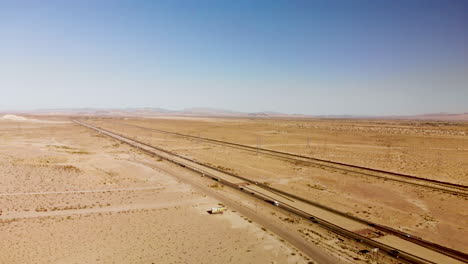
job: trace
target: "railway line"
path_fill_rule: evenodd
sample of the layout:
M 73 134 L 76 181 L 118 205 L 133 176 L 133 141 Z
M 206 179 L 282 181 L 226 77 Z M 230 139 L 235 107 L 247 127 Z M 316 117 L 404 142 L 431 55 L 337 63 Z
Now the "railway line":
M 278 158 L 302 163 L 308 165 L 320 166 L 339 170 L 347 173 L 353 175 L 369 176 L 383 180 L 406 184 L 429 189 L 443 192 L 454 195 L 468 197 L 468 186 L 419 177 L 400 173 L 364 167 L 350 164 L 327 160 L 310 157 L 293 153 L 279 151 L 251 146 L 225 141 L 202 137 L 195 136 L 174 132 L 123 123 L 117 122 L 119 123 L 114 122 L 113 124 L 125 125 L 143 129 L 186 138 L 223 146 L 266 155 Z
M 408 263 L 468 263 L 468 255 L 464 253 L 418 238 L 391 228 L 376 224 L 344 213 L 287 192 L 273 188 L 244 177 L 204 164 L 200 162 L 140 141 L 121 134 L 97 127 L 75 120 L 76 123 L 94 130 L 140 150 L 150 155 L 159 157 L 190 170 L 224 185 L 243 192 L 271 204 L 275 204 L 281 209 L 319 225 L 338 234 L 355 240 L 373 248 L 377 248 L 381 251 Z M 359 230 L 368 230 L 372 233 L 371 237 L 359 234 Z

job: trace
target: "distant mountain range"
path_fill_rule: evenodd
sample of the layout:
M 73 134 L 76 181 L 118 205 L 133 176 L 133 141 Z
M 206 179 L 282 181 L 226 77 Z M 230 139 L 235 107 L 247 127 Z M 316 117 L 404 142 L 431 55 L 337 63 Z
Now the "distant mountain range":
M 43 109 L 24 111 L 8 111 L 5 113 L 11 113 L 49 115 L 72 115 L 95 116 L 117 116 L 140 117 L 174 116 L 211 117 L 303 117 L 303 118 L 307 117 L 311 118 L 314 116 L 297 114 L 287 114 L 269 111 L 249 113 L 212 108 L 188 108 L 181 110 L 170 110 L 162 108 L 157 108 L 148 107 L 144 108 L 70 108 L 48 109 Z
M 432 114 L 410 115 L 399 115 L 379 116 L 375 116 L 353 115 L 325 115 L 313 116 L 319 118 L 342 119 L 373 119 L 396 120 L 422 120 L 445 121 L 468 121 L 468 113 L 430 113 Z
M 430 120 L 451 121 L 468 121 L 468 113 L 433 113 L 429 114 L 416 115 L 404 116 L 388 116 L 384 118 L 393 119 L 408 119 L 413 120 L 411 119 L 422 120 Z
M 92 116 L 107 116 L 136 117 L 180 116 L 183 117 L 240 117 L 263 118 L 321 118 L 344 119 L 383 119 L 406 120 L 429 120 L 452 121 L 468 121 L 468 113 L 437 113 L 416 115 L 373 116 L 347 115 L 315 115 L 293 114 L 288 114 L 277 112 L 269 111 L 248 113 L 214 108 L 188 108 L 181 110 L 170 110 L 162 108 L 147 107 L 145 108 L 71 108 L 49 109 L 42 109 L 26 111 L 6 111 L 3 113 L 11 113 L 35 115 L 69 115 Z

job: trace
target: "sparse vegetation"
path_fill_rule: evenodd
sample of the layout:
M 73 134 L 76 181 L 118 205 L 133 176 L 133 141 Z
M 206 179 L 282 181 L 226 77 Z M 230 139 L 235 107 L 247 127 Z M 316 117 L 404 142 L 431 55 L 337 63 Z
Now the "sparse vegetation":
M 62 145 L 48 145 L 48 147 L 51 147 L 59 149 L 72 150 L 76 149 L 68 146 Z
M 40 215 L 38 222 L 45 226 L 52 218 L 55 224 L 63 222 L 76 224 L 82 221 L 102 221 L 106 216 L 127 217 L 135 222 L 146 213 L 151 217 L 148 222 L 158 222 L 161 214 L 172 214 L 191 221 L 197 217 L 192 214 L 193 210 L 206 210 L 218 203 L 206 205 L 204 201 L 213 201 L 205 193 L 192 189 L 188 192 L 183 188 L 180 194 L 174 195 L 178 190 L 171 185 L 165 185 L 166 174 L 159 176 L 159 167 L 163 169 L 171 163 L 153 164 L 146 174 L 140 168 L 147 163 L 163 159 L 146 157 L 144 163 L 139 163 L 142 152 L 127 147 L 117 150 L 109 149 L 122 147 L 117 141 L 97 139 L 82 133 L 74 135 L 68 133 L 64 141 L 54 130 L 55 142 L 68 142 L 70 146 L 59 144 L 49 145 L 52 140 L 41 146 L 40 140 L 34 139 L 31 149 L 38 147 L 40 151 L 18 155 L 5 152 L 0 161 L 10 172 L 1 174 L 12 184 L 10 190 L 21 192 L 23 186 L 16 183 L 32 184 L 24 192 L 47 192 L 47 195 L 37 195 L 25 202 L 14 198 L 2 198 L 18 203 L 17 208 L 4 210 L 2 217 L 13 215 Z M 384 222 L 390 215 L 385 213 L 388 208 L 397 229 L 430 233 L 435 227 L 445 232 L 444 220 L 439 217 L 452 212 L 458 196 L 442 196 L 438 193 L 416 190 L 412 194 L 412 199 L 400 200 L 396 191 L 391 197 L 385 197 L 385 192 L 375 192 L 390 184 L 397 190 L 405 185 L 383 181 L 372 181 L 364 177 L 360 178 L 354 173 L 348 173 L 318 164 L 283 160 L 238 150 L 224 150 L 219 147 L 213 147 L 207 152 L 208 147 L 197 141 L 164 140 L 161 147 L 177 151 L 188 157 L 193 157 L 202 162 L 214 164 L 216 168 L 230 172 L 236 169 L 240 175 L 266 185 L 273 185 L 278 188 L 350 213 L 362 218 L 377 219 Z M 351 134 L 349 128 L 329 133 L 329 127 L 310 128 L 311 123 L 318 126 L 328 126 L 332 121 L 306 122 L 294 129 L 303 129 L 308 131 L 291 130 L 288 126 L 289 121 L 253 120 L 254 126 L 240 125 L 239 130 L 229 129 L 223 136 L 229 141 L 249 140 L 238 135 L 250 130 L 262 135 L 266 148 L 303 154 L 313 151 L 318 157 L 341 161 L 368 161 L 374 164 L 388 166 L 399 159 L 404 170 L 411 164 L 416 172 L 423 166 L 407 157 L 415 154 L 423 162 L 424 156 L 445 160 L 435 164 L 443 169 L 433 170 L 435 174 L 443 171 L 452 162 L 445 157 L 455 157 L 464 150 L 449 151 L 435 141 L 433 148 L 440 148 L 430 155 L 416 151 L 410 139 L 394 140 L 390 137 L 368 136 L 365 143 L 359 134 Z M 345 240 L 331 236 L 329 232 L 323 232 L 317 224 L 281 212 L 270 206 L 273 211 L 267 211 L 261 203 L 250 203 L 249 207 L 275 222 L 299 231 L 301 237 L 313 244 L 323 245 L 326 240 L 330 251 L 337 250 L 351 260 L 358 251 Z M 261 241 L 274 234 L 258 222 L 259 227 L 250 224 L 252 220 L 233 210 L 223 218 L 242 217 L 242 225 L 258 229 Z M 183 204 L 156 209 L 127 209 L 147 204 L 153 207 L 153 202 L 172 203 L 175 199 L 192 199 L 189 211 Z M 169 191 L 109 191 L 113 189 L 121 189 L 152 185 L 163 186 Z M 193 177 L 205 185 L 219 192 L 224 185 L 210 177 Z M 258 126 L 263 130 L 269 130 L 268 126 L 285 126 L 288 136 L 287 145 L 282 134 L 258 132 Z M 401 221 L 398 205 L 405 205 L 405 217 L 411 220 L 410 224 Z M 467 230 L 457 225 L 461 220 L 453 219 L 451 223 L 457 232 L 463 233 Z M 374 238 L 384 235 L 373 231 L 362 231 L 362 235 Z M 239 188 L 260 188 L 239 180 Z M 304 134 L 317 133 L 316 139 L 306 142 Z M 321 136 L 328 139 L 325 154 L 321 151 L 322 145 Z M 95 193 L 72 193 L 79 190 L 106 190 Z M 21 168 L 22 172 L 10 176 L 13 168 Z M 117 124 L 113 124 L 112 129 L 124 132 Z M 149 136 L 139 135 L 140 140 L 147 141 Z M 367 195 L 375 200 L 371 203 L 366 202 Z M 386 204 L 377 204 L 378 200 L 385 198 Z M 423 163 L 428 168 L 434 169 L 433 164 Z M 217 137 L 215 132 L 210 131 L 207 135 Z M 189 128 L 193 121 L 178 121 L 187 123 Z M 242 247 L 255 253 L 257 249 Z M 431 136 L 425 135 L 424 140 L 432 140 Z M 296 251 L 294 259 L 302 256 Z M 386 157 L 390 148 L 391 160 Z M 23 224 L 25 220 L 20 219 L 15 222 Z M 120 233 L 114 227 L 111 233 Z M 340 141 L 334 141 L 333 137 L 340 137 Z M 211 217 L 217 221 L 224 217 Z M 438 206 L 428 206 L 434 201 Z M 185 126 L 178 126 L 182 133 Z M 215 231 L 217 226 L 211 222 L 212 227 Z M 80 157 L 80 155 L 92 154 L 92 156 Z M 422 142 L 418 147 L 425 149 Z M 230 238 L 238 239 L 232 233 Z M 0 220 L 4 225 L 9 221 Z M 140 232 L 139 239 L 145 238 Z M 436 241 L 440 237 L 430 237 Z M 82 136 L 86 141 L 81 144 Z M 257 122 L 266 124 L 257 126 Z M 171 122 L 164 120 L 159 123 Z M 159 217 L 154 217 L 156 211 Z
M 80 173 L 81 171 L 80 169 L 72 165 L 55 165 L 55 169 L 56 168 L 60 170 L 66 171 L 67 172 Z
M 315 184 L 313 185 L 308 183 L 307 186 L 310 188 L 322 191 L 326 190 L 327 189 L 319 185 Z
M 75 154 L 83 155 L 87 155 L 91 154 L 91 153 L 87 151 L 78 150 L 76 151 L 69 151 L 66 153 Z

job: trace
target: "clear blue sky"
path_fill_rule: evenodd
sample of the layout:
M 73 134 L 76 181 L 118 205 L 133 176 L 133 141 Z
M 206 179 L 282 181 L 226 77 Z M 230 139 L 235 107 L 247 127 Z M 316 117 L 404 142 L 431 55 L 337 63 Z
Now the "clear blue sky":
M 225 1 L 221 0 L 203 1 L 110 1 L 98 0 L 66 1 L 18 1 L 0 1 L 0 110 L 16 109 L 96 107 L 160 107 L 174 109 L 193 107 L 211 107 L 250 112 L 267 110 L 291 113 L 318 114 L 352 114 L 381 115 L 468 111 L 468 1 L 429 1 L 404 0 L 398 1 L 274 1 Z

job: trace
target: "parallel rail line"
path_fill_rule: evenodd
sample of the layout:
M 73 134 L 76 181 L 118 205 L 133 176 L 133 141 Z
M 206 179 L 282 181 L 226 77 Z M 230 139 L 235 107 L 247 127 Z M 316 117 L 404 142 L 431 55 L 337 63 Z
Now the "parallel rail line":
M 325 206 L 295 195 L 252 180 L 205 164 L 169 151 L 148 144 L 121 134 L 97 127 L 75 120 L 74 122 L 94 130 L 140 150 L 152 156 L 156 156 L 212 179 L 222 184 L 233 188 L 242 191 L 269 203 L 273 203 L 272 198 L 267 194 L 253 190 L 248 187 L 244 187 L 221 178 L 218 176 L 189 164 L 195 164 L 226 175 L 237 178 L 249 183 L 258 186 L 275 194 L 287 196 L 291 199 L 295 199 L 314 206 L 367 225 L 378 230 L 391 234 L 452 258 L 463 262 L 468 263 L 468 254 L 451 249 L 410 235 L 397 230 L 346 214 L 329 207 Z M 436 263 L 428 260 L 361 235 L 336 225 L 286 203 L 281 203 L 278 207 L 291 213 L 320 225 L 336 233 L 355 240 L 369 246 L 378 248 L 390 255 L 398 258 L 409 263 Z M 187 162 L 182 162 L 166 156 L 164 154 L 181 159 Z M 157 153 L 146 148 L 149 148 L 164 153 L 163 155 Z
M 293 161 L 336 169 L 347 172 L 368 176 L 385 180 L 397 182 L 444 192 L 454 195 L 458 195 L 468 197 L 468 186 L 431 179 L 424 178 L 406 174 L 371 168 L 350 164 L 311 157 L 297 154 L 250 146 L 226 141 L 194 136 L 180 133 L 145 127 L 141 126 L 115 122 L 115 124 L 125 125 L 172 135 L 189 138 L 210 143 L 257 153 Z

